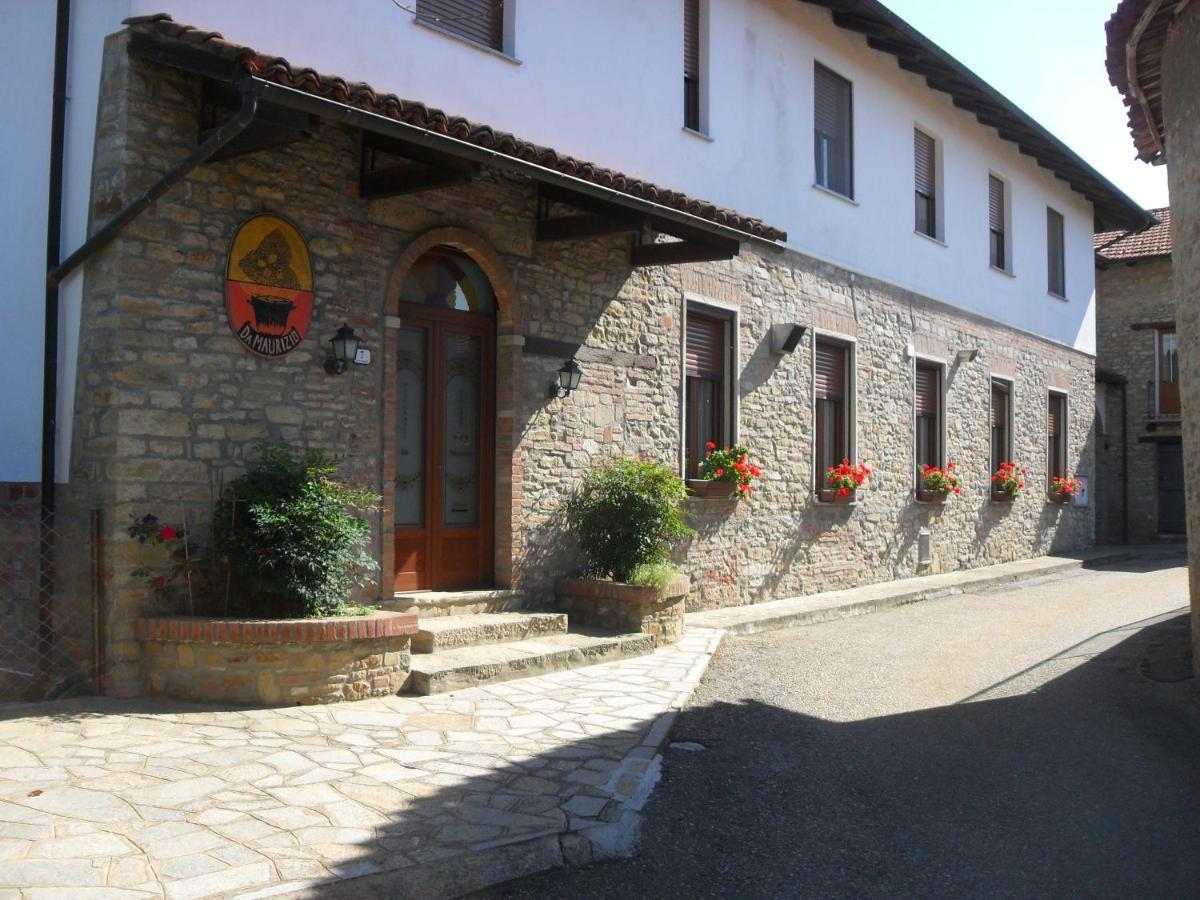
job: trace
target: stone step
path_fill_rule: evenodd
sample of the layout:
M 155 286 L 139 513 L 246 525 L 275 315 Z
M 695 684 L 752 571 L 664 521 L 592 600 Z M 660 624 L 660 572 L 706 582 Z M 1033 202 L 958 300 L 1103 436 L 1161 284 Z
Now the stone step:
M 560 613 L 531 613 L 500 612 L 469 615 L 452 615 L 418 619 L 418 632 L 413 636 L 411 647 L 414 653 L 438 653 L 462 647 L 520 641 L 567 632 L 567 615 Z
M 653 636 L 638 634 L 601 637 L 576 634 L 558 634 L 535 639 L 509 643 L 462 647 L 437 653 L 414 656 L 408 686 L 409 692 L 421 695 L 445 692 L 648 654 L 654 652 Z
M 396 592 L 391 599 L 384 599 L 380 605 L 387 610 L 417 614 L 423 618 L 514 611 L 522 610 L 525 600 L 524 592 L 504 589 L 483 589 L 460 591 L 428 591 Z

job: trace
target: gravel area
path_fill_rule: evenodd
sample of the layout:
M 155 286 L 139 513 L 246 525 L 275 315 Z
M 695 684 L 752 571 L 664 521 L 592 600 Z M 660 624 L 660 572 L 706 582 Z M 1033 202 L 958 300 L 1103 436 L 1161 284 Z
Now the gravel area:
M 803 628 L 727 640 L 672 735 L 679 746 L 668 751 L 664 777 L 647 809 L 638 857 L 584 868 L 552 871 L 480 893 L 476 898 L 929 897 L 1093 896 L 1200 897 L 1200 694 L 1187 673 L 1186 570 L 1178 559 L 1095 570 Z

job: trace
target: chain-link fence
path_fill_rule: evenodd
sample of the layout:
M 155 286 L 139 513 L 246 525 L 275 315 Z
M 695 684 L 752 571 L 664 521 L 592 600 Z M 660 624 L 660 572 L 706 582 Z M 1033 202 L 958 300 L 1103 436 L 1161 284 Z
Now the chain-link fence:
M 96 692 L 101 664 L 100 611 L 102 607 L 102 573 L 101 512 L 60 510 L 54 515 L 43 509 L 35 486 L 10 487 L 6 496 L 0 499 L 0 702 L 45 700 Z

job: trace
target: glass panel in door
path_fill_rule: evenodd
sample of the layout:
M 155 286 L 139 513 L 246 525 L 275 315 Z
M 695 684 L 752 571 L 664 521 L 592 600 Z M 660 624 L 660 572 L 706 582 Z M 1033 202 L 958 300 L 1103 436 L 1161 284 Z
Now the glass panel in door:
M 479 335 L 445 332 L 443 336 L 444 365 L 442 454 L 443 458 L 443 493 L 442 526 L 449 528 L 476 527 L 479 523 L 480 477 L 480 434 L 482 341 Z
M 396 387 L 395 504 L 395 525 L 404 528 L 420 528 L 425 525 L 426 463 L 425 433 L 426 425 L 426 381 L 427 361 L 425 328 L 401 328 L 398 333 L 398 349 Z

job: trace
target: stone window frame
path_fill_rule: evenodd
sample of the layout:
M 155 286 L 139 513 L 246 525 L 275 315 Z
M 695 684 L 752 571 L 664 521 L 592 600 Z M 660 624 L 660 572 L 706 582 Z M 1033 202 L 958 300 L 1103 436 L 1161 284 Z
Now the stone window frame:
M 402 322 L 398 316 L 400 289 L 413 264 L 430 250 L 448 246 L 470 257 L 486 272 L 496 298 L 495 395 L 493 555 L 493 581 L 496 588 L 520 589 L 520 572 L 513 564 L 522 552 L 523 495 L 522 486 L 523 450 L 516 422 L 521 402 L 520 388 L 523 377 L 523 306 L 515 281 L 502 257 L 485 237 L 462 227 L 444 226 L 433 228 L 417 236 L 404 248 L 393 264 L 382 303 L 383 361 L 383 425 L 381 433 L 381 594 L 391 597 L 394 568 L 394 514 L 395 443 L 386 437 L 394 433 L 396 386 L 397 333 Z
M 939 374 L 938 409 L 939 441 L 938 466 L 944 466 L 948 458 L 948 375 L 949 367 L 945 359 L 938 356 L 918 352 L 913 355 L 910 371 L 911 387 L 911 419 L 910 468 L 914 477 L 914 491 L 920 487 L 920 478 L 918 472 L 917 449 L 916 382 L 917 366 L 922 365 L 938 368 Z
M 741 361 L 740 342 L 741 308 L 737 305 L 685 290 L 682 294 L 680 311 L 679 360 L 680 365 L 678 395 L 679 447 L 678 459 L 679 471 L 687 475 L 687 396 L 686 351 L 687 317 L 689 308 L 694 308 L 702 314 L 729 319 L 729 370 L 726 378 L 724 402 L 725 442 L 731 446 L 737 443 L 740 433 L 740 409 L 738 385 L 738 375 Z
M 816 348 L 818 343 L 840 344 L 846 351 L 846 455 L 852 464 L 858 463 L 857 416 L 857 401 L 858 397 L 857 382 L 858 340 L 856 336 L 829 329 L 814 327 L 812 333 L 810 368 L 810 413 L 809 420 L 813 426 L 810 457 L 810 465 L 813 471 L 813 492 L 818 496 L 823 484 L 824 473 L 818 471 L 817 461 L 816 422 L 817 407 L 816 388 Z

